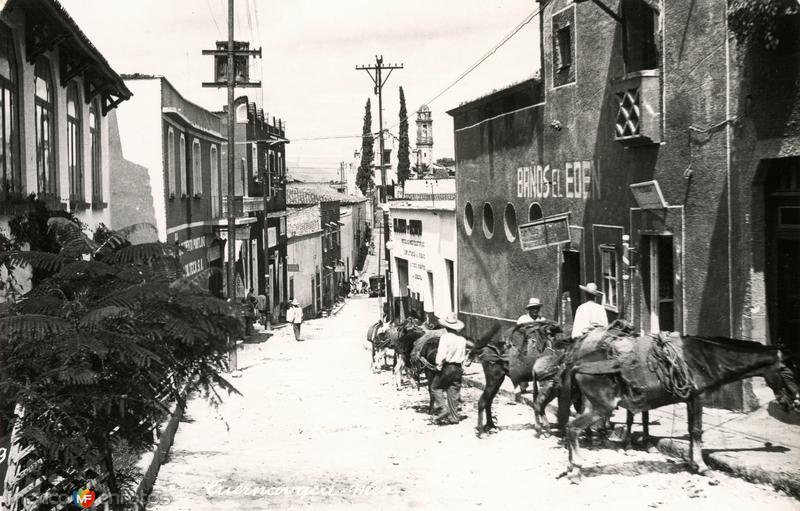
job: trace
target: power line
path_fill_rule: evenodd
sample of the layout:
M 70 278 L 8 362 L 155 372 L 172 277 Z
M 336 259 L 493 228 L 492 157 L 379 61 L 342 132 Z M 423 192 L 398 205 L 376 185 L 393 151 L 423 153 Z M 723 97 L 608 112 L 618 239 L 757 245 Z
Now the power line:
M 218 24 L 215 16 L 211 7 L 210 0 L 206 0 L 207 6 L 213 22 L 217 30 L 219 36 L 222 37 L 222 34 L 220 28 Z

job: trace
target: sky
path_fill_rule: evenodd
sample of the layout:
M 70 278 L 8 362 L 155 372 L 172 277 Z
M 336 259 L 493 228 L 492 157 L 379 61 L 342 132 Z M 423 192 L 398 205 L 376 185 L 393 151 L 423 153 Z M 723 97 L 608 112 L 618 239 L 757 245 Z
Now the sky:
M 538 16 L 463 80 L 433 102 L 428 102 L 498 43 L 539 6 L 535 0 L 410 0 L 396 1 L 356 0 L 235 0 L 235 39 L 251 41 L 251 47 L 262 47 L 262 58 L 251 61 L 251 79 L 261 79 L 262 89 L 237 89 L 237 96 L 246 94 L 271 115 L 283 119 L 291 142 L 287 149 L 287 165 L 291 174 L 305 180 L 337 179 L 340 161 L 353 162 L 354 151 L 360 147 L 365 101 L 371 98 L 374 134 L 378 132 L 378 108 L 371 78 L 354 66 L 374 64 L 376 55 L 383 55 L 385 64 L 404 64 L 404 69 L 393 71 L 383 89 L 384 127 L 398 135 L 399 86 L 403 86 L 410 114 L 423 104 L 429 104 L 433 118 L 434 158 L 454 156 L 452 119 L 445 110 L 532 76 L 538 68 Z M 201 82 L 213 80 L 213 57 L 201 55 L 201 49 L 212 49 L 216 40 L 227 40 L 227 0 L 59 0 L 118 73 L 162 74 L 189 100 L 217 112 L 228 99 L 224 89 L 201 88 Z M 415 141 L 415 115 L 408 115 L 412 149 Z

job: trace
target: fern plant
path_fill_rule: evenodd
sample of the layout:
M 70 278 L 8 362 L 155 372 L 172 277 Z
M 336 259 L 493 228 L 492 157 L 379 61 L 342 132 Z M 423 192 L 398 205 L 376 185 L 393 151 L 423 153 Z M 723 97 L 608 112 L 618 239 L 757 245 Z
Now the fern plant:
M 115 445 L 121 442 L 134 452 L 142 453 L 152 448 L 155 428 L 169 415 L 169 402 L 182 402 L 186 390 L 196 390 L 216 404 L 221 399 L 220 391 L 237 392 L 220 374 L 226 369 L 228 338 L 238 335 L 242 324 L 230 304 L 209 294 L 202 280 L 207 274 L 183 277 L 177 247 L 156 241 L 154 226 L 142 224 L 115 232 L 102 226 L 90 239 L 75 220 L 61 216 L 49 216 L 46 233 L 35 233 L 39 245 L 53 250 L 7 250 L 0 254 L 0 262 L 11 272 L 20 264 L 34 268 L 38 276 L 35 287 L 0 315 L 0 356 L 2 375 L 0 391 L 7 412 L 14 402 L 23 413 L 5 417 L 16 424 L 22 446 L 32 446 L 41 460 L 33 474 L 74 489 L 86 483 L 88 469 L 98 468 L 117 509 L 124 507 L 126 490 L 119 485 L 121 475 L 114 462 Z M 32 225 L 31 218 L 21 220 L 15 225 Z

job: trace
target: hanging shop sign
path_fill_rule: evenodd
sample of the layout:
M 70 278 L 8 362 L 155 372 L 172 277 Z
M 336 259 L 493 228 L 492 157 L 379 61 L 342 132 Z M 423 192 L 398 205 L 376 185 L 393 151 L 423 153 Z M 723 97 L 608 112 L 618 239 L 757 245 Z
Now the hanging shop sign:
M 562 244 L 570 242 L 569 213 L 555 215 L 525 224 L 519 226 L 519 238 L 523 252 Z
M 235 229 L 235 240 L 248 240 L 251 238 L 251 234 L 250 225 L 246 225 L 244 226 L 237 226 Z M 227 240 L 228 236 L 227 229 L 220 229 L 219 235 L 220 239 Z
M 653 181 L 631 184 L 630 187 L 638 206 L 642 209 L 665 209 L 667 204 L 660 189 L 659 183 L 653 179 Z

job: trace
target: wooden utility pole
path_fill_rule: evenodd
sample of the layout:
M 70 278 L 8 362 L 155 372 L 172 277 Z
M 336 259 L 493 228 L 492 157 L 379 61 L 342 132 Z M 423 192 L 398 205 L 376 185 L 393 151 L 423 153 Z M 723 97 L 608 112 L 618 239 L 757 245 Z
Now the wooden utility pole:
M 227 87 L 228 106 L 227 111 L 228 120 L 227 135 L 227 172 L 228 178 L 227 207 L 227 298 L 234 301 L 236 297 L 235 272 L 235 220 L 236 216 L 235 203 L 235 122 L 234 101 L 235 87 L 261 87 L 261 82 L 249 82 L 247 65 L 249 56 L 261 57 L 261 50 L 251 50 L 247 49 L 235 50 L 234 31 L 234 0 L 228 0 L 228 37 L 226 50 L 203 50 L 202 55 L 215 55 L 215 82 L 203 82 L 202 87 Z M 245 69 L 239 69 L 245 80 L 237 81 L 235 65 L 236 57 L 245 57 L 243 65 Z M 226 58 L 227 62 L 225 69 L 226 78 L 225 82 L 220 81 L 220 63 L 217 58 Z M 234 343 L 231 354 L 231 370 L 236 370 L 236 347 Z
M 397 65 L 383 65 L 383 56 L 376 56 L 376 64 L 368 66 L 356 66 L 356 70 L 365 70 L 374 83 L 374 93 L 378 96 L 379 116 L 379 157 L 381 177 L 380 196 L 381 205 L 387 204 L 387 188 L 386 169 L 384 163 L 384 133 L 382 119 L 382 89 L 394 69 L 403 69 L 403 64 Z M 387 265 L 386 274 L 386 296 L 389 307 L 389 317 L 393 319 L 394 315 L 391 290 L 391 269 L 389 249 L 386 245 L 388 241 L 388 212 L 384 210 L 382 216 L 383 248 Z M 380 271 L 380 247 L 378 247 L 378 253 L 379 257 L 378 262 Z M 384 79 L 383 72 L 389 70 Z

